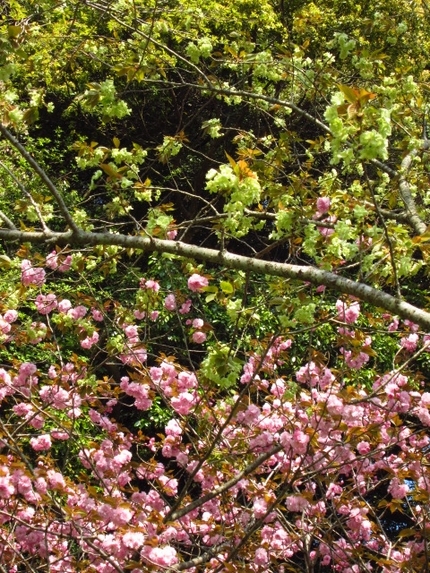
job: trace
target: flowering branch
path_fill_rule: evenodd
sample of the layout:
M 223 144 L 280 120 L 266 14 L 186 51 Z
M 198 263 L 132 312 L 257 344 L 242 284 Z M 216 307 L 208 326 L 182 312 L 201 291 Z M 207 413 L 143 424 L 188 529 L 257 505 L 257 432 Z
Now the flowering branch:
M 384 309 L 420 325 L 424 330 L 430 330 L 430 313 L 380 290 L 367 285 L 312 266 L 305 266 L 261 260 L 232 253 L 171 240 L 158 239 L 147 236 L 137 236 L 108 233 L 95 233 L 83 231 L 58 233 L 54 232 L 21 231 L 6 229 L 0 229 L 0 239 L 7 241 L 17 241 L 35 243 L 47 243 L 74 246 L 116 245 L 128 249 L 137 249 L 149 252 L 168 253 L 183 257 L 192 258 L 233 269 L 265 275 L 282 277 L 325 286 L 336 291 L 354 296 L 377 307 Z

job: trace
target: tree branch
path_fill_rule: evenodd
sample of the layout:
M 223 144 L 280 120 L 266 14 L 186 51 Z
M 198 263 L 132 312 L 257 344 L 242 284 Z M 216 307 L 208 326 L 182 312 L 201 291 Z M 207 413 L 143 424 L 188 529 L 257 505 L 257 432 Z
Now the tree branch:
M 3 211 L 0 211 L 0 218 L 6 225 L 10 230 L 15 230 L 17 229 L 13 222 L 11 221 Z
M 46 173 L 24 147 L 12 134 L 4 125 L 0 123 L 0 132 L 3 136 L 6 139 L 13 145 L 30 166 L 39 176 L 45 184 L 54 197 L 64 218 L 69 226 L 74 232 L 78 232 L 79 228 L 73 219 L 60 193 Z
M 408 319 L 430 332 L 430 313 L 401 300 L 389 294 L 360 282 L 339 276 L 334 273 L 322 270 L 312 266 L 305 266 L 261 260 L 232 253 L 198 246 L 176 241 L 166 240 L 145 236 L 137 236 L 107 233 L 93 233 L 80 230 L 76 233 L 69 231 L 64 233 L 46 232 L 29 232 L 5 229 L 0 229 L 0 238 L 9 241 L 15 241 L 35 243 L 42 243 L 75 246 L 115 245 L 128 249 L 137 249 L 150 252 L 169 253 L 182 257 L 191 258 L 232 269 L 272 276 L 276 276 L 310 283 L 316 285 L 323 285 L 335 291 L 354 296 L 361 300 L 399 316 L 404 319 Z
M 235 485 L 242 479 L 251 473 L 260 466 L 268 459 L 275 454 L 283 449 L 282 445 L 278 444 L 270 449 L 269 451 L 262 454 L 250 464 L 225 483 L 199 498 L 191 502 L 184 507 L 168 515 L 170 521 L 175 521 L 207 502 L 232 488 Z
M 421 235 L 426 232 L 427 226 L 422 220 L 418 214 L 413 196 L 411 192 L 410 186 L 406 178 L 407 173 L 411 166 L 413 159 L 417 154 L 418 150 L 414 149 L 404 157 L 401 163 L 399 188 L 402 199 L 405 205 L 409 221 L 414 230 L 417 235 Z M 424 148 L 428 148 L 428 142 L 424 141 Z

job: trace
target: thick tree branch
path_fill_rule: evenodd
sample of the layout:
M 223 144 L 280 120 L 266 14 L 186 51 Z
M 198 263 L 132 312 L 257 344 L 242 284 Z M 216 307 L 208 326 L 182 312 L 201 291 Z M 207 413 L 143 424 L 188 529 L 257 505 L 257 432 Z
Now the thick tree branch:
M 8 218 L 6 214 L 1 211 L 0 212 L 0 219 L 5 223 L 8 228 L 12 230 L 16 230 L 17 229 L 13 222 Z
M 367 285 L 311 266 L 305 266 L 261 260 L 228 252 L 211 249 L 176 241 L 158 239 L 146 236 L 137 236 L 107 233 L 93 233 L 84 231 L 59 233 L 51 232 L 25 232 L 16 230 L 0 229 L 0 239 L 7 241 L 69 245 L 75 247 L 101 245 L 115 245 L 129 249 L 138 249 L 149 252 L 168 253 L 183 257 L 192 258 L 228 268 L 259 274 L 275 276 L 311 283 L 315 285 L 323 285 L 333 290 L 354 296 L 361 300 L 399 316 L 404 319 L 408 319 L 430 332 L 430 313 L 401 300 L 389 294 Z

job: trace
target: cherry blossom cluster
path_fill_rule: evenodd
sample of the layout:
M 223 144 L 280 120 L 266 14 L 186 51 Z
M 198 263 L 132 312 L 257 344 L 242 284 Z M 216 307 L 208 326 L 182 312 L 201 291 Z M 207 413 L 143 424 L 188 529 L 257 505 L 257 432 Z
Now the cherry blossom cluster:
M 159 320 L 152 312 L 187 314 L 193 309 L 192 301 L 209 286 L 207 277 L 194 273 L 187 280 L 188 292 L 164 294 L 160 283 L 152 279 L 141 279 L 134 308 L 111 315 L 123 342 L 114 356 L 124 375 L 93 381 L 86 363 L 76 356 L 47 363 L 22 361 L 0 368 L 0 403 L 3 414 L 0 460 L 0 550 L 2 565 L 9 571 L 18 571 L 24 561 L 34 570 L 68 573 L 84 570 L 95 573 L 189 570 L 193 573 L 281 571 L 298 567 L 308 571 L 324 568 L 341 573 L 377 572 L 396 573 L 425 563 L 430 494 L 429 434 L 430 422 L 430 392 L 420 390 L 412 376 L 401 368 L 374 374 L 368 385 L 346 385 L 342 377 L 343 364 L 354 371 L 363 370 L 370 362 L 372 338 L 358 326 L 364 318 L 358 301 L 336 301 L 333 325 L 339 339 L 331 363 L 317 354 L 299 363 L 294 361 L 295 340 L 280 335 L 253 342 L 253 351 L 246 351 L 236 386 L 221 390 L 200 376 L 199 368 L 191 369 L 172 357 L 151 358 L 140 328 L 133 320 Z M 73 304 L 55 293 L 42 291 L 32 299 L 41 321 L 32 323 L 36 348 L 45 344 L 41 325 L 77 334 L 83 350 L 101 343 L 99 333 L 106 325 L 105 305 Z M 134 429 L 124 427 L 115 418 L 116 407 L 124 403 L 135 415 L 150 411 L 158 395 L 170 417 L 162 432 L 147 436 Z M 47 287 L 45 270 L 23 260 L 21 282 L 27 289 Z M 425 344 L 427 340 L 411 322 L 398 335 L 396 320 L 389 316 L 388 336 L 398 336 L 400 350 L 412 351 L 403 340 L 416 334 Z M 203 318 L 191 316 L 183 321 L 196 345 L 205 341 L 208 325 Z M 5 309 L 0 319 L 4 345 L 10 344 L 19 314 L 17 309 Z M 386 522 L 395 514 L 405 515 L 405 533 L 394 540 Z M 47 268 L 65 272 L 60 263 L 52 253 Z M 320 201 L 320 214 L 327 213 L 329 205 Z
M 323 220 L 325 223 L 334 224 L 338 218 L 334 215 L 328 215 L 329 211 L 330 211 L 331 201 L 329 197 L 324 196 L 318 198 L 316 204 L 317 210 L 315 213 L 313 218 L 317 220 Z M 322 236 L 327 237 L 331 236 L 334 232 L 334 229 L 327 227 L 319 227 L 319 231 Z

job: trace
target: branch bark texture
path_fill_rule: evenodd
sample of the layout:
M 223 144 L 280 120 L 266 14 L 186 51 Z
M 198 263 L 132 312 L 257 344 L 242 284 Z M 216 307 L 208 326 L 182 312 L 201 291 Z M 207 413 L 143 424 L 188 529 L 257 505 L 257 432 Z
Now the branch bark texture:
M 143 236 L 138 236 L 108 233 L 95 233 L 83 231 L 58 233 L 36 232 L 24 232 L 16 230 L 0 229 L 0 239 L 7 241 L 15 241 L 35 243 L 48 243 L 76 247 L 102 245 L 115 245 L 128 249 L 138 249 L 149 252 L 167 253 L 183 257 L 191 258 L 232 269 L 264 275 L 283 277 L 287 279 L 308 282 L 314 285 L 323 285 L 335 291 L 354 296 L 361 300 L 399 316 L 404 319 L 408 319 L 430 332 L 430 313 L 387 293 L 370 286 L 312 266 L 306 266 L 268 261 L 236 254 L 226 251 L 220 251 L 178 241 L 166 240 Z

